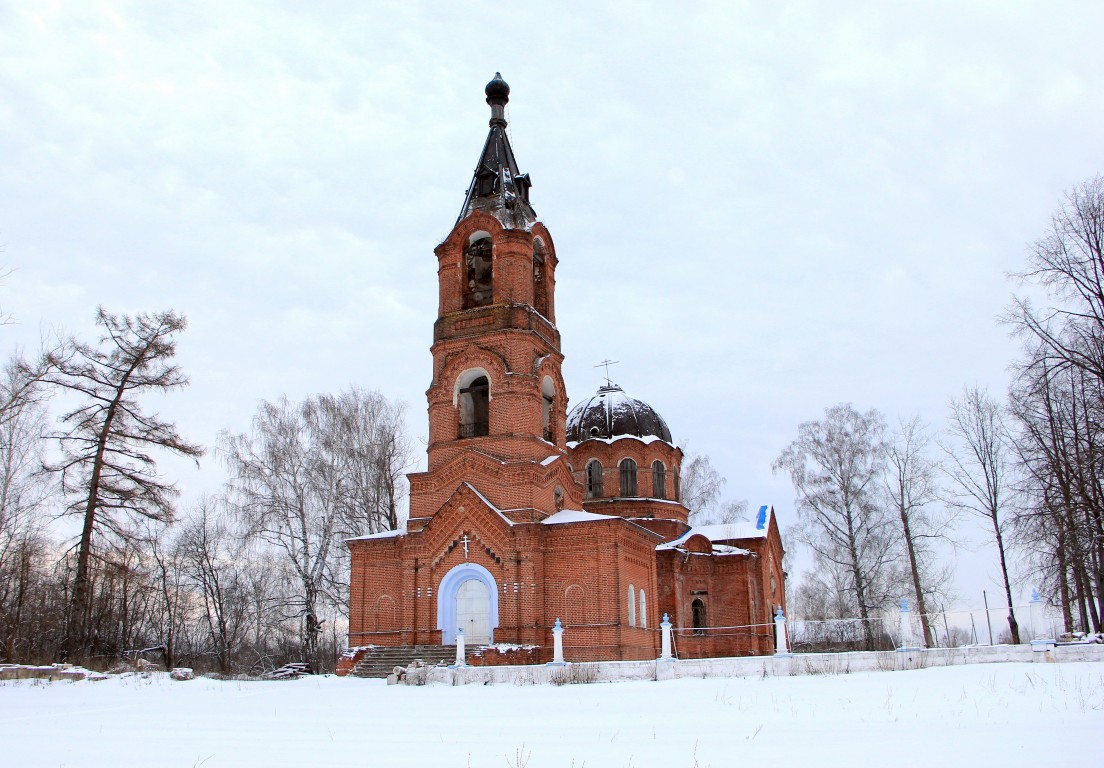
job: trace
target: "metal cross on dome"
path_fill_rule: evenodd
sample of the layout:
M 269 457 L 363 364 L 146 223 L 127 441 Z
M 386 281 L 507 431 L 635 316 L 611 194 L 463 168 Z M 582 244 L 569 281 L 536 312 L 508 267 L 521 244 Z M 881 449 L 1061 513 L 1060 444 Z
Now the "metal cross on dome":
M 617 363 L 620 361 L 609 360 L 611 359 L 607 359 L 602 361 L 593 367 L 604 367 L 605 371 L 605 377 L 607 386 L 612 386 L 612 382 L 609 376 L 609 366 Z

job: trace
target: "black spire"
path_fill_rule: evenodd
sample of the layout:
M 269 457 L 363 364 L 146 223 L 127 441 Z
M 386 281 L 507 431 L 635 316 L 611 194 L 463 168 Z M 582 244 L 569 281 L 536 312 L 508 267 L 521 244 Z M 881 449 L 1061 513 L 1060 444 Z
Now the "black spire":
M 510 88 L 497 71 L 494 78 L 485 87 L 486 101 L 491 108 L 490 130 L 466 196 L 458 221 L 463 219 L 476 209 L 492 214 L 507 228 L 528 228 L 537 218 L 529 203 L 529 190 L 531 183 L 528 175 L 520 173 L 506 131 L 505 107 L 509 100 Z

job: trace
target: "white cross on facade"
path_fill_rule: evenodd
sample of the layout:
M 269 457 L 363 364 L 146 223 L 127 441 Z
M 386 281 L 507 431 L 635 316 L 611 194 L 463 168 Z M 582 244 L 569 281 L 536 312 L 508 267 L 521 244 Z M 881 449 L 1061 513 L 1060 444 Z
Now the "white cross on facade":
M 464 547 L 466 561 L 469 557 L 469 544 L 471 540 L 468 537 L 466 532 L 460 540 Z

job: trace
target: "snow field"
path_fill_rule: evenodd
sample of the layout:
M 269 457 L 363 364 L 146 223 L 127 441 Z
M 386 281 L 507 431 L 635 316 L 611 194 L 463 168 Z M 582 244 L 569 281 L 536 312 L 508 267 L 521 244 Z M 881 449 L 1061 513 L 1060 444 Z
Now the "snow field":
M 0 766 L 442 766 L 510 768 L 650 766 L 669 768 L 743 765 L 890 766 L 987 765 L 1044 767 L 1062 764 L 1095 764 L 1104 743 L 1104 665 L 1097 663 L 1036 664 L 1013 663 L 843 675 L 772 678 L 722 678 L 557 686 L 387 686 L 381 681 L 327 676 L 280 682 L 172 681 L 164 674 L 122 676 L 99 682 L 12 681 L 0 684 Z

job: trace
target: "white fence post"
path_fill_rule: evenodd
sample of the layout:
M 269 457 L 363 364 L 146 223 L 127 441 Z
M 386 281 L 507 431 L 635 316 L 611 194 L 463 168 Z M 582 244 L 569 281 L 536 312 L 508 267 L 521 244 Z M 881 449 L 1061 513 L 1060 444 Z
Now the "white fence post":
M 466 666 L 465 636 L 462 628 L 458 628 L 456 635 L 456 657 L 454 667 L 462 667 Z
M 1038 652 L 1052 651 L 1055 647 L 1056 641 L 1052 635 L 1046 622 L 1045 606 L 1039 595 L 1038 590 L 1034 589 L 1030 606 L 1030 612 L 1032 623 L 1032 634 L 1033 638 L 1030 643 L 1033 651 Z
M 775 656 L 790 656 L 788 647 L 784 613 L 781 606 L 778 606 L 774 619 L 776 647 Z
M 660 661 L 674 661 L 672 653 L 672 626 L 669 620 L 668 614 L 664 613 L 661 625 L 661 650 Z
M 902 599 L 900 610 L 900 636 L 897 650 L 901 651 L 912 650 L 916 650 L 916 646 L 913 634 L 911 615 L 908 605 L 907 599 Z
M 561 666 L 565 664 L 563 649 L 563 635 L 564 629 L 559 618 L 557 618 L 552 630 L 554 650 L 553 651 L 553 660 L 547 665 L 552 666 Z

